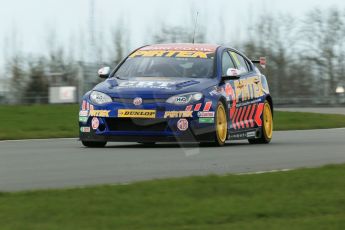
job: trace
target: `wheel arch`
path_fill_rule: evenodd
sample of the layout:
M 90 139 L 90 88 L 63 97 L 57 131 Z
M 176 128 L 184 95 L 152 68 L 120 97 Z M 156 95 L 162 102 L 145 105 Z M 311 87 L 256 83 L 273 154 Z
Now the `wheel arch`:
M 229 122 L 229 109 L 227 105 L 228 104 L 226 98 L 222 96 L 223 97 L 220 97 L 218 101 L 222 102 L 224 106 L 226 113 L 227 119 Z
M 268 95 L 267 94 L 266 99 L 269 103 L 271 107 L 272 112 L 272 116 L 274 116 L 274 109 L 273 100 L 271 96 L 272 95 Z

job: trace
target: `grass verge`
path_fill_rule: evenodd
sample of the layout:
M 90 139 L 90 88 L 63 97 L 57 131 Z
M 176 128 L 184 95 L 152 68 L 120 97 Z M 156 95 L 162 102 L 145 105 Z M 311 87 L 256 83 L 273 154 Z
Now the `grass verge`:
M 78 112 L 79 107 L 76 105 L 35 105 L 31 106 L 0 106 L 0 121 L 2 121 L 0 127 L 0 140 L 11 139 L 21 139 L 44 138 L 76 137 L 78 134 Z
M 78 137 L 78 105 L 35 105 L 33 106 L 0 106 L 0 119 L 1 123 L 0 128 L 0 140 L 11 139 L 49 138 L 70 137 Z M 275 130 L 294 130 L 313 129 L 336 128 L 345 127 L 345 116 L 341 115 L 334 115 L 305 113 L 282 112 L 275 112 Z
M 344 179 L 345 171 L 345 165 L 331 166 L 315 169 L 303 169 L 294 171 L 259 175 L 193 177 L 181 179 L 173 179 L 144 182 L 127 185 L 104 186 L 78 189 L 12 193 L 0 193 L 0 221 L 2 230 L 30 229 L 35 230 L 52 230 L 59 229 L 70 230 L 81 229 L 85 230 L 94 229 L 137 229 L 158 230 L 181 229 L 190 230 L 223 229 L 260 230 L 277 229 L 281 230 L 302 229 L 345 229 L 345 183 Z
M 288 130 L 301 130 L 318 129 L 341 128 L 345 127 L 345 115 L 327 114 L 308 113 L 290 112 L 275 112 L 274 122 L 275 130 L 281 131 Z

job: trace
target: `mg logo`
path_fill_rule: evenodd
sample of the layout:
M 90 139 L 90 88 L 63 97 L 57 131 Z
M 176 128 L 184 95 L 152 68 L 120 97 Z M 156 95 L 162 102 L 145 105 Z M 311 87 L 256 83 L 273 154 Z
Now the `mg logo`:
M 137 106 L 141 105 L 143 101 L 142 102 L 142 98 L 138 97 L 133 100 L 133 104 Z

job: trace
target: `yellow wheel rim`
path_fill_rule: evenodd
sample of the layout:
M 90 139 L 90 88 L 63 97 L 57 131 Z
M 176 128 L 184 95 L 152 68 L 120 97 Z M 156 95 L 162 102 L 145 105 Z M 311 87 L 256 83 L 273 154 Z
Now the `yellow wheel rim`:
M 224 104 L 219 104 L 218 108 L 217 109 L 217 119 L 216 130 L 217 136 L 220 142 L 225 142 L 227 135 L 227 122 L 225 109 L 223 105 Z
M 271 139 L 273 134 L 273 120 L 271 108 L 269 104 L 267 103 L 265 103 L 264 112 L 264 122 L 265 134 L 268 139 Z

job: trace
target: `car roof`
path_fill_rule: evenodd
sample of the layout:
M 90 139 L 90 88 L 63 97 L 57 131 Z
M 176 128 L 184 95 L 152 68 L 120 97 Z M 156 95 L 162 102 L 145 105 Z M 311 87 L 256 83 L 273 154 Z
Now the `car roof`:
M 220 45 L 206 44 L 201 44 L 183 43 L 173 43 L 169 44 L 158 44 L 150 45 L 143 47 L 140 49 L 138 50 L 167 50 L 186 51 L 196 51 L 211 52 L 215 52 L 219 46 Z

